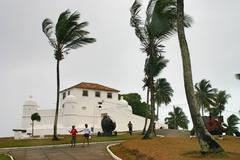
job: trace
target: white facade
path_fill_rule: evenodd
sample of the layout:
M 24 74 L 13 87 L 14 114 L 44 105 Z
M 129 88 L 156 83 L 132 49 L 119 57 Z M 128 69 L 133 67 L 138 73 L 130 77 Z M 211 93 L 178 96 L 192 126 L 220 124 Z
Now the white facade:
M 68 134 L 68 131 L 73 124 L 79 130 L 84 128 L 84 124 L 88 124 L 89 127 L 92 128 L 95 133 L 101 130 L 101 120 L 103 115 L 106 114 L 110 116 L 116 123 L 116 131 L 127 131 L 128 129 L 127 125 L 130 120 L 133 125 L 133 130 L 142 130 L 144 123 L 144 118 L 138 115 L 132 114 L 132 109 L 125 100 L 121 99 L 119 100 L 118 96 L 119 91 L 106 87 L 108 88 L 95 87 L 96 89 L 91 88 L 92 83 L 87 83 L 88 85 L 90 84 L 89 90 L 85 85 L 82 89 L 80 82 L 80 86 L 74 86 L 61 92 L 60 95 L 60 101 L 58 123 L 58 134 Z M 53 127 L 55 112 L 55 108 L 48 110 L 41 110 L 35 100 L 30 97 L 26 101 L 23 106 L 22 129 L 26 129 L 27 133 L 31 133 L 31 115 L 37 111 L 41 117 L 41 122 L 34 122 L 34 135 L 42 135 L 53 134 Z

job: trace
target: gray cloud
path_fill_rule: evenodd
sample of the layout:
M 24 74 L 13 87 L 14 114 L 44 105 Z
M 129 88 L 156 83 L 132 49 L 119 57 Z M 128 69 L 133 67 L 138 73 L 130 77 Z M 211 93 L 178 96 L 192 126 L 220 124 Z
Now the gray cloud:
M 95 1 L 71 0 L 50 1 L 44 0 L 40 1 L 22 0 L 2 0 L 0 8 L 1 21 L 0 38 L 0 63 L 1 83 L 0 87 L 1 91 L 0 95 L 1 99 L 0 125 L 1 131 L 0 136 L 8 136 L 13 134 L 11 129 L 20 127 L 23 101 L 30 95 L 33 95 L 40 105 L 49 108 L 54 108 L 56 84 L 55 61 L 53 55 L 52 49 L 49 45 L 45 36 L 41 30 L 41 24 L 44 18 L 49 17 L 56 23 L 59 14 L 66 9 L 77 10 L 81 13 L 81 21 L 89 21 L 89 25 L 86 29 L 97 39 L 97 43 L 72 51 L 61 63 L 61 87 L 65 88 L 80 82 L 84 81 L 101 83 L 119 89 L 122 93 L 135 92 L 140 92 L 145 99 L 145 94 L 142 90 L 143 68 L 145 55 L 140 52 L 140 47 L 139 42 L 129 24 L 130 13 L 129 9 L 133 1 L 115 1 L 109 0 Z M 239 51 L 239 44 L 240 13 L 239 15 L 240 3 L 238 0 L 232 0 L 231 3 L 223 0 L 219 1 L 196 0 L 194 1 L 185 1 L 186 12 L 194 18 L 194 26 L 186 31 L 190 50 L 194 77 L 194 81 L 197 82 L 204 78 L 210 80 L 213 86 L 220 89 L 225 90 L 232 96 L 227 107 L 228 111 L 237 112 L 240 109 L 238 99 L 240 87 L 240 82 L 235 79 L 234 74 L 239 72 L 238 68 L 240 56 Z M 175 92 L 172 104 L 180 104 L 187 112 L 186 99 L 184 93 L 182 74 L 181 58 L 176 36 L 165 43 L 166 47 L 166 56 L 170 61 L 167 67 L 160 76 L 166 77 L 173 87 Z M 167 114 L 169 108 L 163 107 L 160 111 L 160 115 L 163 119 Z M 232 112 L 227 112 L 224 114 L 228 115 Z

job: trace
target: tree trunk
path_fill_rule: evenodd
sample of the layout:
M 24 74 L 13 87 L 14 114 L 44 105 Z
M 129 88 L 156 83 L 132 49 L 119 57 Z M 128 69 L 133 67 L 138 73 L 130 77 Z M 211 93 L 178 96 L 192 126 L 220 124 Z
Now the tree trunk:
M 34 121 L 32 121 L 32 138 L 34 135 Z
M 190 111 L 194 127 L 195 128 L 198 139 L 199 145 L 200 143 L 201 151 L 202 153 L 217 152 L 222 152 L 224 151 L 221 147 L 213 138 L 208 131 L 207 131 L 202 119 L 199 111 L 197 107 L 196 98 L 195 98 L 193 85 L 192 78 L 191 64 L 190 60 L 190 56 L 186 39 L 185 35 L 183 22 L 184 12 L 184 4 L 183 0 L 177 0 L 177 27 L 179 43 L 181 51 L 183 67 L 183 73 L 184 79 L 185 91 Z
M 201 107 L 202 111 L 202 116 L 204 116 L 204 106 Z
M 153 125 L 153 124 L 155 120 L 155 107 L 154 92 L 155 92 L 154 89 L 154 81 L 153 77 L 151 77 L 150 82 L 150 91 L 151 95 L 150 93 L 151 98 L 150 96 L 151 106 L 151 114 L 150 123 L 148 127 L 148 129 L 143 138 L 144 139 L 148 139 L 154 136 Z
M 143 134 L 145 134 L 147 125 L 148 118 L 149 108 L 150 110 L 149 105 L 149 88 L 147 85 L 147 110 L 145 116 L 145 120 L 144 127 L 142 133 Z
M 157 115 L 156 119 L 158 122 L 159 117 L 158 119 L 159 113 L 159 107 L 161 106 L 157 106 Z
M 57 71 L 57 94 L 56 107 L 55 116 L 54 123 L 53 132 L 53 136 L 52 140 L 59 140 L 57 133 L 57 129 L 58 117 L 59 104 L 59 100 L 60 84 L 60 78 L 59 74 L 60 76 L 59 70 L 59 66 L 60 60 L 57 60 L 57 69 L 56 67 Z

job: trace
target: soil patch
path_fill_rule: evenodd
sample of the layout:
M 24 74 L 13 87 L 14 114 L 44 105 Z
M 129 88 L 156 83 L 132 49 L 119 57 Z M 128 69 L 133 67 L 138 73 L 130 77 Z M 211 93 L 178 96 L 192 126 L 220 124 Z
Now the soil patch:
M 163 138 L 156 138 L 148 140 L 137 139 L 133 140 L 129 140 L 122 143 L 121 145 L 113 147 L 113 152 L 118 156 L 124 160 L 136 160 L 134 159 L 141 160 L 197 160 L 240 160 L 240 140 L 233 137 L 226 137 L 222 140 L 217 140 L 227 153 L 213 154 L 203 155 L 199 152 L 200 150 L 198 143 L 196 138 L 190 139 L 186 137 L 165 137 Z

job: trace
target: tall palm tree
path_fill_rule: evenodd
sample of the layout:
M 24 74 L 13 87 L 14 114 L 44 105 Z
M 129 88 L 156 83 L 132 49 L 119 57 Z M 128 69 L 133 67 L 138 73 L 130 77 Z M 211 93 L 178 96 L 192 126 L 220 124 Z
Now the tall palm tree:
M 227 125 L 225 126 L 227 126 L 226 130 L 226 134 L 229 135 L 233 135 L 234 133 L 238 132 L 238 127 L 237 126 L 239 123 L 240 119 L 234 114 L 230 115 L 227 119 Z
M 227 104 L 229 98 L 231 97 L 229 93 L 228 95 L 225 90 L 223 91 L 221 91 L 217 92 L 215 102 L 215 106 L 212 110 L 212 114 L 216 116 L 220 115 L 221 117 L 222 111 L 226 110 L 225 109 L 225 105 Z
M 174 92 L 169 82 L 164 78 L 161 78 L 157 80 L 155 84 L 156 91 L 155 92 L 155 98 L 157 105 L 157 118 L 158 120 L 159 108 L 162 103 L 163 104 L 167 105 L 168 104 L 171 102 L 171 97 L 173 96 L 173 92 Z
M 32 124 L 32 136 L 34 136 L 34 121 L 36 121 L 40 122 L 41 120 L 41 119 L 40 115 L 36 112 L 37 113 L 33 113 L 31 116 Z
M 144 70 L 146 75 L 149 77 L 150 97 L 151 106 L 150 113 L 150 123 L 147 131 L 145 135 L 144 134 L 144 139 L 147 139 L 153 137 L 151 136 L 155 136 L 154 133 L 154 122 L 156 117 L 155 116 L 155 94 L 156 90 L 155 85 L 155 77 L 157 77 L 161 70 L 165 67 L 167 62 L 164 58 L 164 57 L 151 53 L 149 57 L 146 59 L 145 66 Z
M 202 154 L 203 153 L 216 152 L 221 152 L 225 151 L 223 149 L 211 135 L 207 130 L 204 124 L 202 119 L 198 108 L 197 105 L 196 97 L 195 97 L 193 84 L 192 77 L 192 73 L 190 55 L 184 29 L 184 0 L 177 0 L 177 30 L 180 48 L 181 52 L 183 68 L 185 91 L 190 111 L 192 119 L 201 149 Z
M 216 93 L 217 89 L 213 88 L 212 87 L 210 83 L 211 82 L 205 79 L 201 80 L 200 82 L 195 84 L 195 94 L 197 101 L 197 103 L 199 107 L 199 110 L 201 107 L 202 112 L 202 116 L 204 116 L 204 110 L 206 110 L 210 111 L 210 106 L 214 106 L 214 102 L 216 98 Z
M 187 118 L 187 117 L 183 111 L 180 107 L 177 107 L 173 106 L 173 111 L 172 111 L 168 113 L 169 117 L 166 117 L 165 120 L 165 124 L 169 125 L 168 126 L 168 128 L 173 129 L 179 129 L 179 127 L 183 128 L 184 129 L 188 129 L 188 125 L 189 121 Z
M 145 23 L 142 21 L 140 16 L 138 15 L 140 10 L 141 5 L 138 0 L 136 0 L 133 4 L 130 10 L 131 12 L 131 18 L 130 20 L 131 26 L 135 28 L 135 32 L 141 43 L 142 47 L 142 51 L 147 54 L 147 57 L 145 63 L 145 69 L 144 67 L 145 74 L 148 79 L 148 86 L 150 93 L 150 102 L 151 106 L 150 113 L 150 123 L 146 133 L 145 133 L 144 137 L 145 139 L 154 136 L 153 127 L 154 122 L 155 118 L 155 113 L 154 84 L 154 79 L 166 65 L 166 61 L 162 55 L 161 54 L 163 51 L 163 46 L 161 45 L 162 39 L 159 39 L 159 37 L 153 36 L 150 25 L 150 20 L 152 15 L 151 13 L 150 4 L 146 12 L 146 19 Z
M 59 71 L 59 67 L 60 61 L 64 59 L 64 55 L 70 53 L 68 52 L 72 49 L 76 49 L 83 46 L 96 41 L 94 38 L 89 38 L 86 36 L 90 33 L 82 29 L 88 25 L 88 23 L 86 22 L 79 23 L 80 15 L 77 11 L 71 13 L 70 10 L 65 10 L 67 11 L 62 12 L 59 17 L 54 31 L 54 25 L 52 21 L 50 19 L 46 18 L 42 23 L 42 29 L 44 33 L 47 37 L 50 43 L 54 50 L 54 55 L 57 62 L 57 93 L 56 108 L 53 131 L 54 130 L 53 136 L 53 140 L 57 140 L 58 139 L 57 134 L 57 124 L 58 118 L 59 102 L 60 82 Z M 55 34 L 53 37 L 53 30 Z

